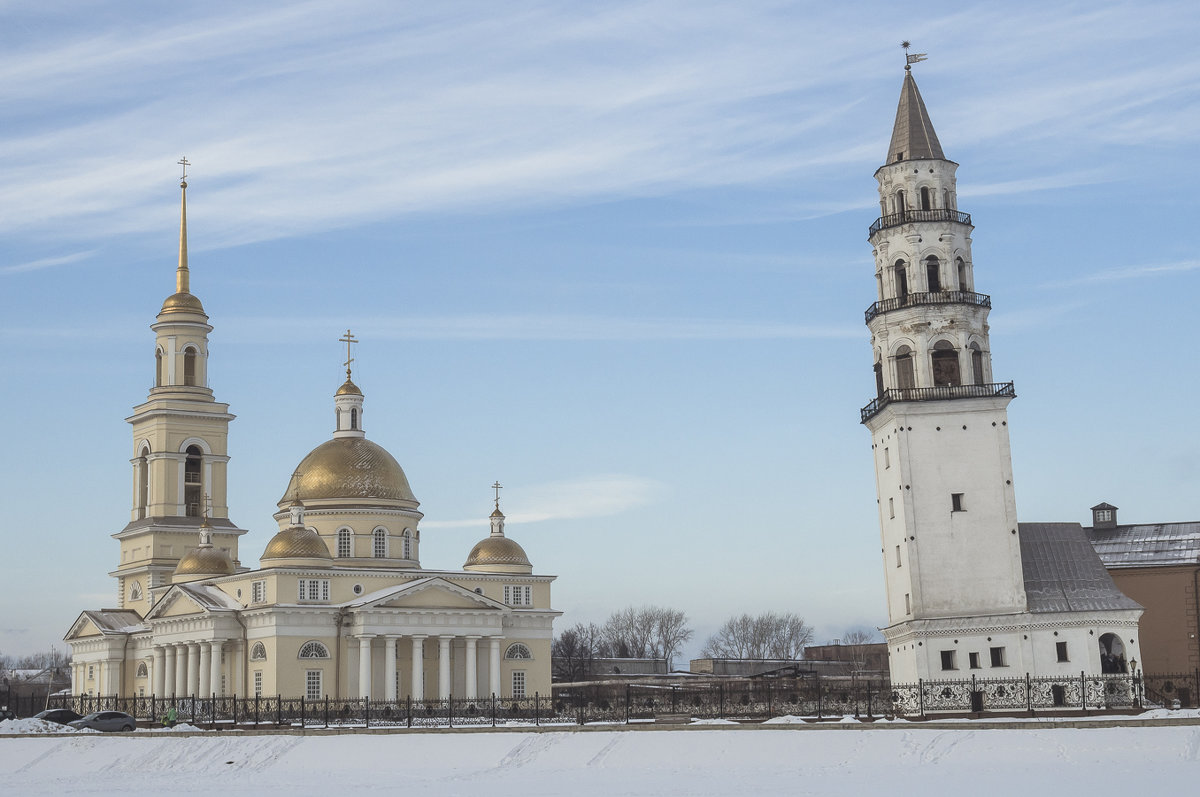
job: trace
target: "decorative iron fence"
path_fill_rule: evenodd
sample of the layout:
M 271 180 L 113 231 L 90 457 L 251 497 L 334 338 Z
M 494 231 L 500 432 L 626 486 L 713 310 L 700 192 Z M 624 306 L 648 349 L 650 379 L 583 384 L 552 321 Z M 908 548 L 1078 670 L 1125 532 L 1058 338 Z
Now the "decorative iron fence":
M 869 228 L 869 238 L 881 230 L 911 222 L 942 221 L 950 221 L 972 226 L 971 215 L 952 209 L 942 208 L 925 210 L 907 209 L 900 212 L 879 217 Z
M 429 700 L 308 699 L 281 697 L 224 697 L 194 698 L 51 696 L 50 707 L 68 707 L 82 714 L 103 710 L 124 711 L 147 723 L 160 723 L 173 706 L 177 721 L 204 727 L 255 725 L 315 727 L 449 727 L 610 723 L 617 724 L 680 717 L 758 721 L 786 715 L 815 719 L 850 716 L 868 719 L 883 716 L 927 717 L 948 714 L 976 715 L 1108 710 L 1137 711 L 1154 707 L 1195 708 L 1200 697 L 1200 670 L 1188 673 L 1046 677 L 977 678 L 950 680 L 923 680 L 913 684 L 888 684 L 887 680 L 840 677 L 795 677 L 662 685 L 598 683 L 556 688 L 552 697 L 500 698 Z
M 879 314 L 907 307 L 947 304 L 964 304 L 987 308 L 991 308 L 991 296 L 968 291 L 954 290 L 945 291 L 917 292 L 875 302 L 865 312 L 865 320 L 868 325 Z

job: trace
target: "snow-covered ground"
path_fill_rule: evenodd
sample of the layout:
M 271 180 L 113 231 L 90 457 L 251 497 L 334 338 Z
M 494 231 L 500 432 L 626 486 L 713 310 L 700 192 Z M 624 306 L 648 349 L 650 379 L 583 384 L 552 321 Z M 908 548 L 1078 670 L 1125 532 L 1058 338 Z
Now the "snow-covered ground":
M 899 795 L 1001 794 L 1056 795 L 1142 794 L 1167 787 L 1189 794 L 1200 776 L 1200 726 L 975 729 L 969 726 L 934 728 L 905 724 L 870 727 L 847 723 L 825 726 L 701 727 L 685 730 L 602 728 L 564 731 L 351 733 L 340 735 L 139 733 L 129 737 L 90 733 L 58 737 L 2 737 L 0 745 L 0 788 L 8 795 L 110 795 L 140 793 L 254 795 L 338 794 L 473 795 L 535 797 L 539 795 L 790 795 L 852 793 Z

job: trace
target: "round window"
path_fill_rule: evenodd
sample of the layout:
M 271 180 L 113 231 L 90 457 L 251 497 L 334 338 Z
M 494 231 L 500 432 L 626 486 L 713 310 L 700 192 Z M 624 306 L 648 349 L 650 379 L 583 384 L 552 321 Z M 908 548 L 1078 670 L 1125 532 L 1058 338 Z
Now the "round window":
M 364 587 L 360 584 L 355 584 L 352 588 L 353 593 L 356 595 L 362 595 Z

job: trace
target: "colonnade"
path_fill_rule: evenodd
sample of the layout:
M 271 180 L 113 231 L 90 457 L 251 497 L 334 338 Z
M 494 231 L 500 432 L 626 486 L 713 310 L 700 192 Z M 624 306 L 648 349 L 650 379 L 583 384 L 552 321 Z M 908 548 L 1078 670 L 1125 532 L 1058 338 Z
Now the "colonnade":
M 151 693 L 165 697 L 178 696 L 205 696 L 229 692 L 240 695 L 244 694 L 243 672 L 244 642 L 237 640 L 230 640 L 231 663 L 228 671 L 232 676 L 230 684 L 222 685 L 222 675 L 227 671 L 222 662 L 222 650 L 227 642 L 223 640 L 153 645 L 152 652 L 151 681 Z
M 412 650 L 411 659 L 411 696 L 413 700 L 425 700 L 424 646 L 427 640 L 431 643 L 436 640 L 438 647 L 438 699 L 448 699 L 452 693 L 451 646 L 457 635 L 411 635 Z M 361 634 L 356 636 L 359 646 L 358 697 L 370 697 L 373 674 L 372 652 L 374 639 L 381 638 L 384 644 L 384 699 L 391 701 L 397 700 L 397 646 L 401 635 L 381 634 Z M 465 642 L 465 693 L 461 696 L 467 699 L 479 698 L 477 661 L 480 640 L 485 640 L 488 647 L 488 677 L 484 695 L 502 694 L 500 662 L 503 637 L 495 636 L 468 635 L 463 638 Z

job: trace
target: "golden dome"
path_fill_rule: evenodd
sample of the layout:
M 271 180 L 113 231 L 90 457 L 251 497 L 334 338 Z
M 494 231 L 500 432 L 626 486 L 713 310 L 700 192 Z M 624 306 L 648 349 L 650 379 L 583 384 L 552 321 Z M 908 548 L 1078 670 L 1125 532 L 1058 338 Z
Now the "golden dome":
M 347 378 L 346 382 L 339 387 L 334 396 L 349 395 L 363 395 L 361 390 L 348 378 Z
M 178 292 L 168 297 L 164 302 L 160 313 L 173 312 L 191 312 L 205 314 L 200 300 L 195 296 L 186 292 Z
M 329 549 L 323 540 L 316 532 L 300 526 L 293 526 L 280 531 L 270 540 L 260 560 L 279 559 L 310 558 L 333 559 Z
M 328 499 L 374 499 L 416 502 L 406 476 L 397 461 L 382 447 L 362 437 L 345 437 L 330 440 L 320 445 L 306 456 L 296 468 L 298 475 L 293 475 L 279 504 L 282 508 L 288 496 L 301 495 L 305 501 Z
M 472 549 L 465 564 L 463 569 L 476 569 L 487 570 L 494 566 L 503 566 L 505 570 L 515 567 L 530 568 L 525 572 L 531 572 L 532 566 L 523 548 L 516 542 L 506 537 L 499 535 L 492 535 L 476 544 Z
M 188 551 L 179 561 L 174 572 L 175 576 L 184 575 L 229 575 L 235 573 L 235 567 L 228 553 L 208 545 Z

